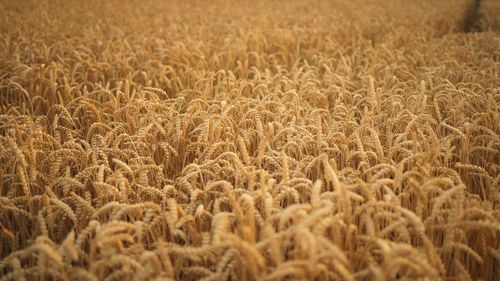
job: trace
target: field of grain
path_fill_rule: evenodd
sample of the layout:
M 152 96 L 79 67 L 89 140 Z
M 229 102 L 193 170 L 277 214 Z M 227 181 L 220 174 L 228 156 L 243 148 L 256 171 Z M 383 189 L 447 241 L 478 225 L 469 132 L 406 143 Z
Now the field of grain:
M 498 280 L 500 265 L 500 21 L 500 0 L 448 0 L 336 0 L 290 1 L 196 0 L 87 0 L 0 0 L 0 229 L 0 280 L 319 280 Z

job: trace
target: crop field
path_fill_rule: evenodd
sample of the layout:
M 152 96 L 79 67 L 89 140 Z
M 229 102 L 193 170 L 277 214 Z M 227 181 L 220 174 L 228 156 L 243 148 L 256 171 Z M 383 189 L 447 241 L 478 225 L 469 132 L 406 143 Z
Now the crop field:
M 217 281 L 278 280 L 444 280 L 500 280 L 500 0 L 300 0 L 215 0 L 211 1 L 191 0 L 0 0 L 0 280 L 212 280 Z

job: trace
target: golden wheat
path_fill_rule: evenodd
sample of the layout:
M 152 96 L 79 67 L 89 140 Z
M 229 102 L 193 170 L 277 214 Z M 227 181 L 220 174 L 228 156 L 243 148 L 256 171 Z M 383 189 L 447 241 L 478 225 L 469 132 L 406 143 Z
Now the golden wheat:
M 499 33 L 497 0 L 406 1 L 402 0 L 262 1 L 117 1 L 4 0 L 0 4 L 0 262 L 0 280 L 480 280 L 496 280 L 500 261 L 500 148 Z

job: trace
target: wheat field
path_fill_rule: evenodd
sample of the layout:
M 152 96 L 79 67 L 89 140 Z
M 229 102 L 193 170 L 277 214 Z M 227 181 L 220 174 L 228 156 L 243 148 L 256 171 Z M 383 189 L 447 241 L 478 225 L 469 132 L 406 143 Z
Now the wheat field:
M 500 275 L 500 0 L 451 0 L 447 1 L 373 0 L 254 1 L 232 0 L 110 1 L 96 0 L 0 0 L 0 267 L 0 280 L 319 280 L 497 280 Z

